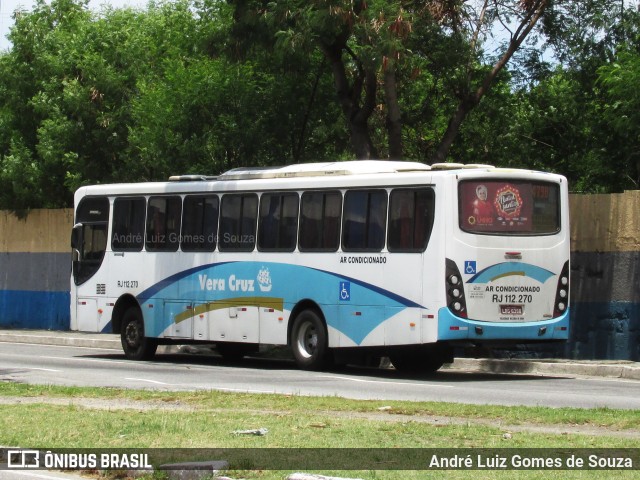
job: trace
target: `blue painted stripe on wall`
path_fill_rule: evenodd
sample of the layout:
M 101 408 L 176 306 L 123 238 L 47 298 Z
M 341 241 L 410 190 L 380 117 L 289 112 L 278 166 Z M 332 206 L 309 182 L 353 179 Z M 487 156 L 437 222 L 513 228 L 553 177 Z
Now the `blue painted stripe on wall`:
M 0 326 L 7 328 L 34 329 L 59 330 L 70 330 L 70 293 L 66 291 L 47 292 L 43 291 L 0 290 Z
M 0 290 L 17 291 L 21 290 L 32 291 L 61 291 L 70 289 L 71 265 L 71 253 L 36 253 L 12 252 L 10 253 L 0 253 Z
M 640 303 L 628 302 L 577 302 L 571 304 L 571 336 L 567 354 L 568 358 L 583 359 L 599 359 L 640 361 Z
M 578 303 L 584 302 L 588 303 L 597 302 L 603 304 L 610 302 L 623 302 L 640 303 L 640 255 L 640 251 L 633 251 L 629 252 L 590 252 L 582 253 L 572 252 L 571 257 L 571 301 Z

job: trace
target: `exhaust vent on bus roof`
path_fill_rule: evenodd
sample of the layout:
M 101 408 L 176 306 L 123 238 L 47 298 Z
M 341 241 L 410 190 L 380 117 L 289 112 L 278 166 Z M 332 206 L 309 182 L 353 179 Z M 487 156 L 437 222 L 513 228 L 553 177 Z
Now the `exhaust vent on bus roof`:
M 431 165 L 431 170 L 446 170 L 469 169 L 491 169 L 496 168 L 492 165 L 484 164 L 473 164 L 451 163 L 436 163 Z
M 238 180 L 304 177 L 330 176 L 405 172 L 422 171 L 428 171 L 432 168 L 422 163 L 414 162 L 369 160 L 363 161 L 352 161 L 317 163 L 298 164 L 276 167 L 237 168 L 228 171 L 219 176 L 218 180 Z
M 492 169 L 497 168 L 493 165 L 487 164 L 465 164 L 463 168 L 468 169 Z
M 194 174 L 189 175 L 182 175 L 170 176 L 169 179 L 170 182 L 179 182 L 200 181 L 206 181 L 215 180 L 219 177 L 213 176 L 200 175 Z
M 436 163 L 431 165 L 431 169 L 434 170 L 449 170 L 460 169 L 464 168 L 464 164 L 460 163 Z

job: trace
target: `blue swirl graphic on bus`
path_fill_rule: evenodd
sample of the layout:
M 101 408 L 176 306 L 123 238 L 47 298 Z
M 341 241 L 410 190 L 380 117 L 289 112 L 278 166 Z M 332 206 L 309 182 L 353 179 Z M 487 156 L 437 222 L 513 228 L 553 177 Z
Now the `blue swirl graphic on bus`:
M 547 280 L 555 275 L 554 273 L 538 266 L 521 262 L 505 262 L 493 265 L 482 270 L 466 282 L 469 283 L 487 283 L 503 277 L 519 275 L 529 277 L 541 283 L 545 283 Z
M 358 345 L 379 325 L 400 311 L 410 307 L 423 308 L 415 302 L 369 283 L 357 279 L 318 269 L 282 263 L 262 262 L 225 262 L 200 266 L 169 276 L 138 295 L 139 304 L 154 304 L 153 308 L 143 308 L 146 330 L 150 336 L 161 336 L 171 324 L 188 320 L 198 314 L 224 308 L 230 305 L 249 305 L 261 307 L 263 303 L 281 306 L 277 309 L 291 311 L 298 301 L 312 298 L 325 312 L 327 325 L 341 332 Z M 167 311 L 166 300 L 181 299 L 192 303 L 191 307 L 177 315 Z M 335 311 L 338 303 L 356 306 L 360 314 L 357 318 L 350 314 Z

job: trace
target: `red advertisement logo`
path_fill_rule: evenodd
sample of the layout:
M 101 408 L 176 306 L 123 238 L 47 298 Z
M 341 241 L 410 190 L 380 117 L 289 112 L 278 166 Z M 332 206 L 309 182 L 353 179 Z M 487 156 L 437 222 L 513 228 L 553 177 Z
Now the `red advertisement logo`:
M 520 216 L 523 203 L 518 189 L 511 185 L 506 184 L 497 191 L 495 198 L 494 205 L 499 216 L 501 216 L 506 219 L 512 219 Z

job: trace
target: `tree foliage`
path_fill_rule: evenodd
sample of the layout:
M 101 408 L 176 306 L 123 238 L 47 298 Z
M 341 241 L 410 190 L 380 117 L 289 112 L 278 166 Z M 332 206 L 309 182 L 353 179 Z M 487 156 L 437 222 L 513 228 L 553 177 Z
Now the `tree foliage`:
M 248 29 L 261 31 L 261 36 L 251 38 L 264 44 L 266 39 L 272 38 L 276 48 L 322 52 L 333 78 L 337 101 L 341 107 L 351 140 L 352 149 L 357 158 L 404 157 L 403 127 L 407 121 L 405 99 L 400 92 L 407 84 L 421 80 L 437 85 L 452 103 L 447 125 L 439 130 L 440 140 L 430 156 L 435 162 L 445 160 L 463 122 L 493 85 L 499 74 L 534 28 L 545 11 L 547 0 L 462 1 L 458 2 L 389 0 L 293 0 L 274 2 L 263 0 L 240 0 L 233 3 L 235 7 L 234 20 L 242 36 Z M 491 26 L 501 22 L 508 35 L 498 54 L 489 64 L 482 46 Z M 440 84 L 431 77 L 442 74 L 446 75 Z M 432 100 L 422 95 L 419 101 L 426 104 Z M 376 134 L 386 140 L 386 146 L 376 138 Z M 430 111 L 429 105 L 424 105 L 422 113 Z
M 500 0 L 465 1 L 345 0 L 278 1 L 254 0 L 190 0 L 150 2 L 147 8 L 89 10 L 86 0 L 37 0 L 31 11 L 18 11 L 9 36 L 12 48 L 0 54 L 0 209 L 70 206 L 74 190 L 83 184 L 164 179 L 175 173 L 217 173 L 240 165 L 271 165 L 344 158 L 399 158 L 428 162 L 449 160 L 556 171 L 567 175 L 574 190 L 606 192 L 638 187 L 640 180 L 639 96 L 635 88 L 640 74 L 640 14 L 623 2 L 611 0 L 568 1 Z

